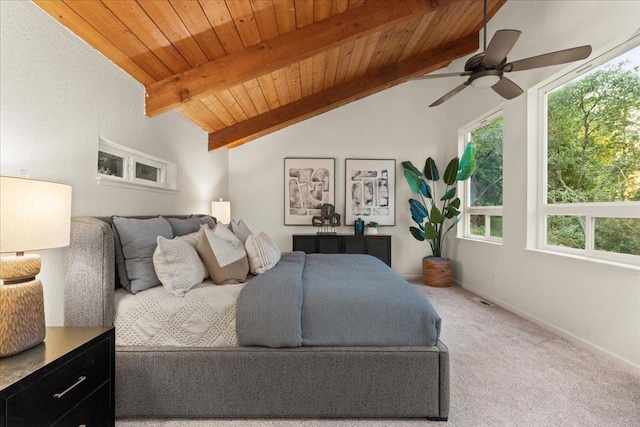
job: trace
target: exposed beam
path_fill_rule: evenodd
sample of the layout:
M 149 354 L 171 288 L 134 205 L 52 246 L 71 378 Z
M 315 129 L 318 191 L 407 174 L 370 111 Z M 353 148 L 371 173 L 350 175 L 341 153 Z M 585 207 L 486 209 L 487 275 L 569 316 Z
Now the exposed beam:
M 341 84 L 241 122 L 237 124 L 209 134 L 208 150 L 213 150 L 223 147 L 234 147 L 301 121 L 383 90 L 403 82 L 411 77 L 428 73 L 444 67 L 453 60 L 477 51 L 479 44 L 479 36 L 477 32 L 464 38 L 429 51 L 414 55 L 404 60 L 370 72 L 359 78 Z
M 462 0 L 371 0 L 364 5 L 285 34 L 270 40 L 226 56 L 157 82 L 147 85 L 146 112 L 148 116 L 158 115 L 192 99 L 221 91 L 313 56 L 321 52 L 366 36 L 457 2 Z

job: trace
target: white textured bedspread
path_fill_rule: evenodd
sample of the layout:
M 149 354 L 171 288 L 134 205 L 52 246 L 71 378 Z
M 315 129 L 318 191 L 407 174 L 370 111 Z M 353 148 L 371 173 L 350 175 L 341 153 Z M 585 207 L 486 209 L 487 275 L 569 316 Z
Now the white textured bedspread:
M 142 291 L 134 295 L 123 289 L 117 289 L 115 293 L 115 313 L 116 345 L 121 346 L 200 346 L 207 347 L 238 346 L 236 331 L 236 302 L 241 289 L 247 284 L 223 285 L 216 285 L 207 280 L 193 288 L 182 297 L 172 295 L 161 286 Z

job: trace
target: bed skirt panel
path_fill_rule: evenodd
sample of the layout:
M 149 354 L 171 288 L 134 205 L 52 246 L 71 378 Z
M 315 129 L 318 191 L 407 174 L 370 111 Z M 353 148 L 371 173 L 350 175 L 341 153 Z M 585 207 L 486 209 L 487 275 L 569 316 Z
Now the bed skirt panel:
M 210 348 L 184 348 L 117 347 L 116 356 L 116 416 L 121 417 L 238 417 L 251 418 L 274 417 L 310 418 L 337 417 L 349 418 L 358 417 L 424 417 L 447 418 L 449 407 L 448 349 L 440 341 L 436 347 L 343 347 L 268 349 L 256 347 Z

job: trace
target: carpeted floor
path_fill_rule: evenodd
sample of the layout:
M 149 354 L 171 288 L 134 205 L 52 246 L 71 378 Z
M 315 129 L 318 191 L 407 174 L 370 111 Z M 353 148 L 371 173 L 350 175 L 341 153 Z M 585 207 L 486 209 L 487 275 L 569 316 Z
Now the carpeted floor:
M 424 420 L 117 420 L 116 427 L 156 426 L 171 427 L 274 427 L 278 426 L 329 427 L 402 427 L 430 425 L 443 427 L 458 426 L 640 426 L 640 378 L 631 374 L 554 334 L 497 306 L 484 306 L 473 299 L 474 295 L 458 287 L 440 289 L 415 285 L 429 297 L 443 320 L 442 341 L 449 347 L 451 359 L 451 406 L 449 422 L 431 422 Z

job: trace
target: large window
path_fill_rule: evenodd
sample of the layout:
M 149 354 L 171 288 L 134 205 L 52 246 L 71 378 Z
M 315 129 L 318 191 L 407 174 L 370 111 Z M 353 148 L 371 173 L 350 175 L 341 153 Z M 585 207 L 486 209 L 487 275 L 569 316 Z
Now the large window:
M 476 147 L 476 170 L 466 185 L 463 233 L 464 237 L 493 241 L 502 241 L 502 230 L 503 146 L 503 122 L 502 111 L 497 111 L 475 122 L 461 130 L 462 146 L 471 141 Z
M 538 247 L 545 249 L 619 261 L 640 261 L 640 46 L 637 38 L 574 70 L 540 89 L 539 96 L 543 161 L 540 185 Z

